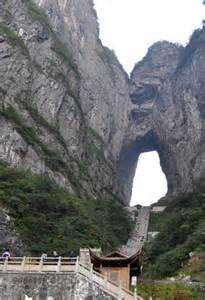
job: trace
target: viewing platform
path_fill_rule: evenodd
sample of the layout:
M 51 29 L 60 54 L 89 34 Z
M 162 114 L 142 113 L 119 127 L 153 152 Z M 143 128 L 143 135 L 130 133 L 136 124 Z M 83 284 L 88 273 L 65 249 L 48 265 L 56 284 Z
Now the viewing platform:
M 121 300 L 142 300 L 142 298 L 136 295 L 132 292 L 122 286 L 120 282 L 118 284 L 112 281 L 104 275 L 94 271 L 92 266 L 90 268 L 80 262 L 78 257 L 43 257 L 20 257 L 0 258 L 0 274 L 16 274 L 16 276 L 21 276 L 21 274 L 28 274 L 28 276 L 34 274 L 55 274 L 60 276 L 66 274 L 74 274 L 75 276 L 79 276 L 88 282 L 90 282 L 96 285 L 114 299 Z
M 43 257 L 16 257 L 4 258 L 0 258 L 0 272 L 75 272 L 78 261 L 78 257 L 67 257 L 69 258 L 61 257 L 45 257 L 41 256 Z

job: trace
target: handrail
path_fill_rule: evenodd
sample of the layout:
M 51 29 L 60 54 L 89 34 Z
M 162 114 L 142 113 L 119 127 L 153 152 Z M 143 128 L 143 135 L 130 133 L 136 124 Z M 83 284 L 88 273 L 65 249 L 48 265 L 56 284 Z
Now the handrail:
M 132 297 L 133 300 L 134 298 L 134 294 L 129 290 L 122 286 L 117 285 L 117 284 L 109 279 L 105 276 L 101 274 L 94 271 L 88 267 L 84 265 L 80 262 L 79 261 L 78 265 L 87 271 L 89 271 L 89 274 L 92 272 L 92 280 L 103 287 L 103 289 L 109 293 L 112 293 L 113 296 L 118 297 L 119 295 L 119 289 L 121 289 L 122 293 L 123 291 L 125 295 L 124 296 L 128 295 Z M 105 282 L 110 283 L 110 289 L 107 288 L 109 287 L 105 287 Z M 102 279 L 103 282 L 101 284 L 95 277 Z M 90 277 L 87 273 L 87 277 L 86 274 L 82 272 L 84 274 L 81 274 L 85 276 L 89 279 Z M 78 269 L 78 272 L 81 273 L 80 271 L 82 270 Z
M 77 259 L 76 257 L 46 257 L 43 256 L 39 257 L 12 257 L 0 258 L 0 272 L 74 272 Z
M 130 300 L 134 299 L 134 294 L 129 290 L 122 286 L 117 285 L 117 284 L 109 279 L 105 276 L 95 271 L 91 268 L 83 264 L 79 261 L 78 257 L 46 257 L 43 256 L 39 257 L 20 257 L 0 258 L 0 272 L 16 272 L 20 273 L 27 272 L 58 272 L 69 272 L 78 273 L 83 276 L 88 280 L 92 280 L 102 288 L 106 292 L 119 300 L 119 292 L 126 300 Z M 139 300 L 143 298 L 138 297 Z

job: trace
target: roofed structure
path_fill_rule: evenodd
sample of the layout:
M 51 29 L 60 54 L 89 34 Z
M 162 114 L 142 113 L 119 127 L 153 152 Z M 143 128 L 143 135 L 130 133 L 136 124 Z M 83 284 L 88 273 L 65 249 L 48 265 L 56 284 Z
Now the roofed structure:
M 93 268 L 96 271 L 107 277 L 107 279 L 117 284 L 118 285 L 122 284 L 121 285 L 126 288 L 129 289 L 131 282 L 131 280 L 133 276 L 135 277 L 139 275 L 141 270 L 141 252 L 139 252 L 129 257 L 125 255 L 120 252 L 116 251 L 110 253 L 105 256 L 99 256 L 90 250 L 90 257 Z

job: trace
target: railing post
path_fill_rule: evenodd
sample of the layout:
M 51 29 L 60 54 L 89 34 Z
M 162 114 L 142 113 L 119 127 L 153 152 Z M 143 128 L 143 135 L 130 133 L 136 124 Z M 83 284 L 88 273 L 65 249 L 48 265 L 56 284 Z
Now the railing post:
M 43 261 L 44 257 L 42 255 L 39 263 L 39 272 L 42 272 L 43 266 Z
M 93 276 L 93 264 L 91 264 L 90 269 L 90 278 L 92 282 Z
M 25 255 L 22 260 L 21 267 L 21 271 L 23 272 L 25 267 L 26 259 Z
M 79 271 L 79 257 L 77 256 L 76 260 L 76 264 L 75 271 L 77 274 Z
M 104 289 L 107 289 L 108 276 L 107 272 L 105 272 L 104 277 Z
M 120 279 L 119 286 L 119 292 L 118 299 L 121 300 L 122 300 L 122 288 L 121 281 Z
M 90 278 L 89 278 L 91 283 L 92 291 L 92 295 L 93 297 L 94 289 L 93 275 L 93 265 L 91 262 L 90 269 Z
M 59 256 L 58 261 L 57 268 L 57 272 L 60 272 L 61 268 L 61 256 Z
M 5 259 L 4 264 L 3 271 L 6 272 L 7 271 L 8 259 L 8 255 Z

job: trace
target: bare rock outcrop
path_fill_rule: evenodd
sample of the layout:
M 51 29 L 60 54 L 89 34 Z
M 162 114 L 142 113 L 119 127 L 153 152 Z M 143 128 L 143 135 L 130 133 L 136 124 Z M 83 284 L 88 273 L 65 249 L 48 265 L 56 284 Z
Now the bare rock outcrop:
M 183 47 L 166 42 L 159 42 L 155 44 L 150 48 L 146 57 L 139 63 L 135 67 L 131 75 L 130 84 L 130 95 L 134 108 L 130 113 L 130 123 L 127 135 L 126 135 L 124 148 L 121 154 L 121 172 L 122 180 L 127 188 L 127 194 L 129 195 L 132 183 L 134 170 L 136 165 L 139 154 L 146 151 L 156 150 L 159 154 L 162 168 L 166 176 L 168 183 L 168 195 L 175 196 L 181 193 L 186 193 L 192 191 L 204 176 L 204 115 L 203 111 L 204 103 L 204 85 L 205 67 L 204 63 L 205 43 L 205 29 L 195 31 L 187 47 Z
M 188 46 L 184 48 L 167 42 L 158 42 L 150 48 L 146 57 L 136 65 L 129 79 L 112 51 L 102 45 L 99 36 L 96 14 L 91 0 L 9 0 L 2 0 L 0 6 L 0 158 L 20 168 L 28 169 L 39 174 L 47 174 L 60 185 L 66 187 L 70 192 L 87 199 L 108 197 L 108 195 L 126 204 L 130 201 L 133 178 L 139 154 L 145 151 L 157 150 L 160 156 L 162 168 L 167 178 L 170 195 L 191 191 L 197 182 L 204 177 L 204 96 L 205 66 L 204 62 L 205 36 L 204 29 L 195 32 Z
M 113 195 L 126 203 L 123 189 L 119 184 L 116 167 L 128 122 L 127 110 L 130 105 L 128 83 L 128 78 L 112 51 L 102 46 L 98 36 L 97 20 L 92 1 L 51 1 L 41 0 L 35 1 L 12 0 L 2 2 L 0 8 L 0 93 L 1 97 L 0 110 L 0 120 L 1 124 L 0 133 L 0 158 L 18 167 L 29 169 L 40 174 L 47 174 L 59 184 L 65 187 L 71 192 L 86 198 Z

